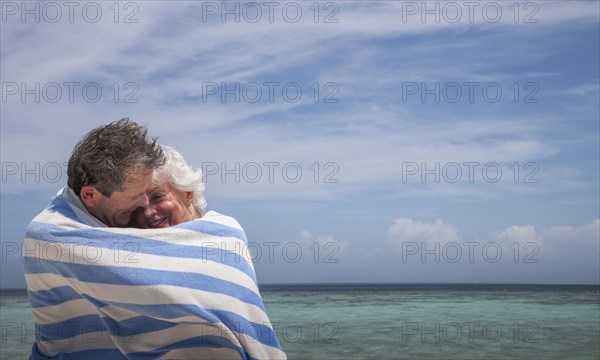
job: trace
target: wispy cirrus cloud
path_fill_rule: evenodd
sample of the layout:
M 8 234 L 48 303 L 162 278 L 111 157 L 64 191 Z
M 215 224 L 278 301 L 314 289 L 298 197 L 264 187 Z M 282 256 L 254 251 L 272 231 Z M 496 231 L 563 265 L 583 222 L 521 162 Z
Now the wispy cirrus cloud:
M 321 227 L 299 226 L 321 236 L 304 234 L 307 239 L 349 244 L 346 256 L 359 258 L 354 234 L 373 227 L 364 237 L 384 241 L 389 225 L 376 220 L 404 212 L 398 234 L 438 234 L 457 240 L 470 239 L 470 227 L 455 225 L 450 216 L 471 220 L 482 238 L 491 239 L 492 232 L 505 239 L 533 237 L 549 245 L 555 239 L 589 235 L 575 225 L 598 217 L 594 200 L 598 194 L 598 15 L 596 2 L 494 2 L 484 15 L 482 3 L 474 8 L 472 21 L 465 4 L 457 1 L 462 16 L 454 22 L 455 10 L 448 2 L 320 2 L 318 15 L 312 3 L 297 2 L 303 16 L 296 23 L 282 17 L 283 2 L 277 6 L 271 22 L 265 7 L 259 22 L 246 21 L 252 14 L 223 15 L 209 6 L 221 7 L 224 2 L 154 1 L 133 3 L 137 8 L 122 8 L 117 23 L 109 3 L 99 3 L 105 13 L 100 21 L 23 22 L 17 14 L 0 24 L 3 94 L 1 117 L 2 194 L 22 196 L 26 203 L 30 192 L 53 194 L 66 180 L 66 162 L 73 146 L 91 128 L 126 116 L 149 126 L 151 135 L 182 151 L 190 163 L 205 170 L 209 204 L 235 203 L 234 209 L 257 203 L 266 208 L 298 209 L 302 216 L 282 214 L 281 226 L 296 229 L 299 218 L 319 222 Z M 94 82 L 103 90 L 98 102 L 84 98 L 81 88 Z M 334 214 L 350 214 L 365 222 L 357 231 L 353 219 L 327 220 Z M 48 101 L 55 82 L 63 92 L 59 102 Z M 573 228 L 559 236 L 550 224 L 569 224 Z M 440 14 L 423 16 L 421 6 L 440 7 Z M 67 82 L 79 84 L 70 102 Z M 443 221 L 417 220 L 423 212 Z M 56 177 L 52 163 L 62 167 L 62 177 Z M 227 2 L 226 6 L 243 8 L 247 3 Z M 501 180 L 495 181 L 496 164 L 502 171 Z M 493 21 L 495 6 L 499 6 L 501 17 Z M 137 22 L 122 22 L 130 13 Z M 303 96 L 293 100 L 297 85 Z M 523 223 L 512 222 L 512 217 L 524 218 Z M 468 166 L 478 162 L 474 174 Z M 246 213 L 260 219 L 254 209 Z M 38 83 L 38 95 L 30 93 Z M 281 92 L 287 84 L 291 93 Z M 297 238 L 297 230 L 287 237 Z

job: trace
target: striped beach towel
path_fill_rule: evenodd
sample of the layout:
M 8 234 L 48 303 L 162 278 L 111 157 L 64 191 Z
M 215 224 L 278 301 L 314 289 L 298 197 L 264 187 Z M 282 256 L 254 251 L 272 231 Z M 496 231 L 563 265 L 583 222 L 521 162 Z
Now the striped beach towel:
M 259 291 L 244 232 L 235 219 L 210 211 L 201 219 L 162 229 L 146 229 L 91 227 L 80 221 L 75 205 L 59 194 L 28 226 L 23 249 L 25 275 L 33 314 L 36 324 L 36 341 L 30 356 L 34 359 L 286 359 L 265 310 Z

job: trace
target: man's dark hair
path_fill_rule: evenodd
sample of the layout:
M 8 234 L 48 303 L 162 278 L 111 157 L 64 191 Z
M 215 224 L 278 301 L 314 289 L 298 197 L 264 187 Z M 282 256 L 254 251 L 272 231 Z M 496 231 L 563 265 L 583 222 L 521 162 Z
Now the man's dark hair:
M 156 138 L 147 139 L 147 128 L 125 118 L 94 129 L 84 136 L 74 148 L 68 163 L 68 185 L 79 197 L 82 186 L 92 185 L 105 196 L 110 197 L 114 191 L 123 191 L 128 177 L 139 168 L 154 169 L 164 165 L 165 158 Z

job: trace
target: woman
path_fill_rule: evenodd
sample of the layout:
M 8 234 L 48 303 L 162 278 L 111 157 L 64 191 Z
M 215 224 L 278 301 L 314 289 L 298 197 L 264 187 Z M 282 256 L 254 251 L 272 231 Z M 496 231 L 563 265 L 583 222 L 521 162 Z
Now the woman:
M 200 169 L 195 170 L 186 162 L 181 153 L 170 147 L 162 145 L 166 161 L 164 166 L 154 171 L 151 187 L 147 190 L 149 205 L 144 208 L 138 208 L 132 216 L 132 226 L 140 228 L 164 228 L 205 216 L 206 202 L 204 195 L 205 186 L 202 180 L 202 173 Z
M 167 330 L 183 339 L 169 345 L 172 349 L 164 358 L 224 358 L 282 359 L 286 358 L 266 313 L 257 285 L 251 256 L 248 249 L 244 232 L 235 219 L 213 212 L 205 213 L 206 201 L 203 194 L 205 187 L 200 169 L 194 170 L 177 150 L 167 146 L 162 146 L 166 164 L 153 171 L 152 185 L 147 191 L 149 205 L 134 212 L 132 219 L 133 226 L 145 229 L 168 227 L 200 218 L 196 223 L 195 232 L 187 232 L 185 236 L 168 245 L 169 256 L 183 250 L 179 257 L 182 274 L 177 279 L 162 283 L 164 274 L 157 277 L 161 285 L 177 294 L 168 296 L 187 303 L 183 310 L 178 309 L 171 314 L 165 309 L 166 313 L 177 318 L 188 311 L 193 317 L 205 319 L 200 322 L 173 321 L 178 328 L 173 328 L 170 323 Z M 225 254 L 238 256 L 235 262 L 228 261 Z M 199 233 L 204 233 L 197 242 L 189 237 Z M 201 265 L 193 265 L 199 253 Z M 219 249 L 214 249 L 215 239 L 219 239 Z M 179 352 L 178 346 L 184 346 L 184 352 Z M 207 241 L 204 251 L 202 241 Z M 167 343 L 172 339 L 167 336 Z M 184 290 L 177 293 L 177 289 Z

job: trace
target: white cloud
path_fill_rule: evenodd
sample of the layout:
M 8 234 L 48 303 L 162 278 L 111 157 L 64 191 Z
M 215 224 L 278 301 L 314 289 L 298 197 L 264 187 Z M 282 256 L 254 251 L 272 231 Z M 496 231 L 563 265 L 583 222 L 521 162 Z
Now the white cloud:
M 460 241 L 461 237 L 456 228 L 446 223 L 439 219 L 432 223 L 426 223 L 419 220 L 415 220 L 404 218 L 400 218 L 395 220 L 388 230 L 388 242 L 391 247 L 398 251 L 402 251 L 403 244 L 408 242 L 419 243 L 423 242 L 430 243 L 439 243 L 444 244 L 450 242 L 455 242 Z
M 543 247 L 547 250 L 559 253 L 564 250 L 570 250 L 567 252 L 573 252 L 579 246 L 579 250 L 586 249 L 591 249 L 600 247 L 600 220 L 597 219 L 589 223 L 578 227 L 565 225 L 559 226 L 553 226 L 538 232 L 533 225 L 513 226 L 492 234 L 491 238 L 496 241 L 502 241 L 508 244 L 516 242 L 522 243 L 534 242 Z
M 586 248 L 593 248 L 598 249 L 600 246 L 600 219 L 597 219 L 587 224 L 580 227 L 566 226 L 555 226 L 544 230 L 540 233 L 540 237 L 546 242 L 557 248 L 563 247 L 582 246 Z
M 566 90 L 566 93 L 574 95 L 585 96 L 587 95 L 596 93 L 600 91 L 600 86 L 597 81 L 596 83 L 592 83 L 582 84 L 580 85 Z
M 302 230 L 299 235 L 300 242 L 305 245 L 308 246 L 318 243 L 320 249 L 329 249 L 333 246 L 336 253 L 348 250 L 350 246 L 349 242 L 345 240 L 337 240 L 334 236 L 330 235 L 323 235 L 313 236 L 310 232 L 306 230 Z
M 541 240 L 533 225 L 517 226 L 516 225 L 507 228 L 499 232 L 494 233 L 490 236 L 493 240 L 510 244 L 516 242 L 522 243 L 535 242 L 540 242 Z
M 78 138 L 94 126 L 128 115 L 142 123 L 150 123 L 150 132 L 185 152 L 189 161 L 198 166 L 216 153 L 220 161 L 233 162 L 294 161 L 307 163 L 333 161 L 338 163 L 340 183 L 332 187 L 303 181 L 293 186 L 284 182 L 234 185 L 216 183 L 208 188 L 214 195 L 239 199 L 274 198 L 335 198 L 344 196 L 367 184 L 382 182 L 402 184 L 401 161 L 429 162 L 498 161 L 510 162 L 544 158 L 560 153 L 561 149 L 535 136 L 549 125 L 545 115 L 447 114 L 439 122 L 435 111 L 429 119 L 416 115 L 408 105 L 387 104 L 388 86 L 397 89 L 399 82 L 413 80 L 443 80 L 451 76 L 465 80 L 493 81 L 510 76 L 492 69 L 494 63 L 465 57 L 460 61 L 438 61 L 438 54 L 446 49 L 465 50 L 477 48 L 488 38 L 462 37 L 455 41 L 406 41 L 399 54 L 394 48 L 362 46 L 374 40 L 390 39 L 407 34 L 436 32 L 442 29 L 455 29 L 459 32 L 471 27 L 494 27 L 479 16 L 474 23 L 422 22 L 417 15 L 406 23 L 401 23 L 402 5 L 390 2 L 363 3 L 357 2 L 339 3 L 338 23 L 314 23 L 308 5 L 304 6 L 305 21 L 295 24 L 283 21 L 251 23 L 202 22 L 200 5 L 189 2 L 157 2 L 140 3 L 139 24 L 115 24 L 106 8 L 107 19 L 94 25 L 85 22 L 48 24 L 33 27 L 25 33 L 18 21 L 2 24 L 2 76 L 7 81 L 30 82 L 103 80 L 105 88 L 115 81 L 136 81 L 140 88 L 138 105 L 107 103 L 94 105 L 86 103 L 28 104 L 13 101 L 3 105 L 2 157 L 5 162 L 34 164 L 63 163 Z M 340 86 L 340 104 L 328 106 L 327 111 L 312 110 L 309 101 L 247 104 L 186 102 L 181 99 L 202 95 L 202 81 L 273 81 L 287 76 L 290 81 L 305 79 L 308 87 L 315 81 L 336 81 Z M 539 24 L 522 24 L 521 31 L 553 26 L 558 22 L 591 20 L 593 4 L 582 2 L 566 5 L 540 2 Z M 400 196 L 485 196 L 486 192 L 469 184 L 468 188 L 447 185 L 413 189 Z M 9 182 L 3 184 L 2 192 L 17 193 L 45 187 L 54 189 L 55 183 Z M 503 4 L 503 26 L 514 26 L 510 4 Z M 281 121 L 244 127 L 253 119 L 281 117 Z M 402 59 L 401 66 L 380 65 L 381 56 Z M 503 51 L 513 63 L 516 51 L 499 47 L 493 56 Z M 358 50 L 341 61 L 335 57 L 341 50 Z M 304 167 L 308 181 L 312 174 Z M 303 105 L 310 114 L 302 114 Z M 360 101 L 348 100 L 359 95 Z M 285 120 L 290 127 L 280 126 Z
M 557 256 L 575 257 L 582 255 L 597 255 L 600 248 L 600 220 L 598 219 L 579 227 L 563 225 L 550 227 L 541 231 L 536 231 L 534 225 L 514 225 L 488 235 L 484 243 L 495 242 L 507 251 L 517 242 L 520 249 L 534 242 L 535 249 L 539 249 L 540 256 L 546 256 L 546 260 L 553 259 Z M 428 223 L 412 219 L 400 218 L 395 220 L 388 230 L 388 243 L 394 250 L 403 251 L 402 244 L 407 242 L 426 243 L 435 243 L 462 242 L 462 238 L 456 228 L 438 219 L 432 223 Z

